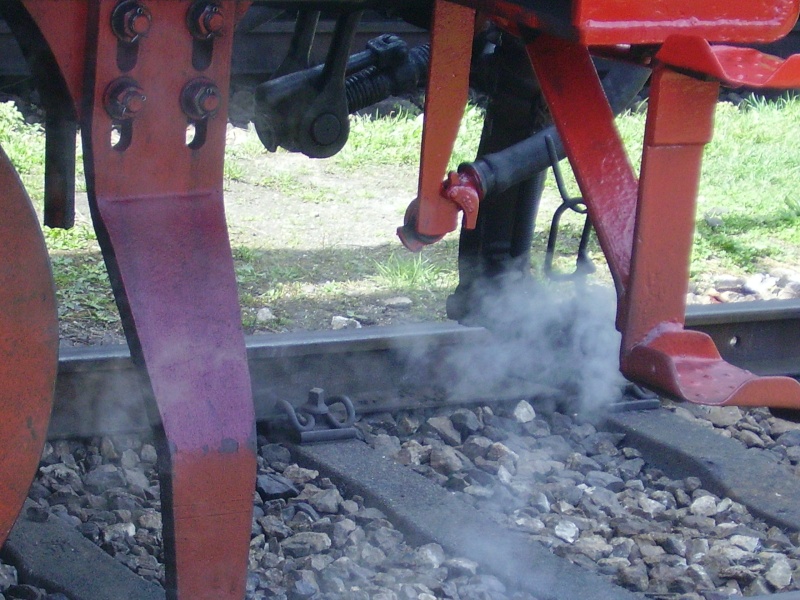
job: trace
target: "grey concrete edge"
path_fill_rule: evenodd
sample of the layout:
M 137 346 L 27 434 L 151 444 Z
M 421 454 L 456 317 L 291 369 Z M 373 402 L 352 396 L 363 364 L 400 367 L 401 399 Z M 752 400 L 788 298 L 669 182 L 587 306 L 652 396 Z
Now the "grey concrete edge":
M 725 437 L 665 410 L 654 410 L 610 414 L 606 417 L 604 427 L 625 434 L 628 443 L 642 452 L 646 460 L 673 478 L 699 477 L 705 488 L 721 497 L 729 497 L 747 506 L 751 513 L 778 527 L 793 531 L 800 530 L 800 481 L 786 468 L 770 459 L 759 449 L 748 449 L 739 441 Z
M 118 600 L 122 598 L 141 600 L 165 600 L 165 593 L 162 588 L 140 577 L 85 538 L 74 528 L 53 516 L 43 522 L 30 521 L 23 510 L 0 553 L 4 560 L 16 567 L 20 582 L 44 588 L 51 592 L 60 592 L 72 600 Z
M 645 597 L 622 588 L 551 553 L 542 545 L 529 539 L 525 534 L 505 529 L 451 493 L 420 475 L 382 456 L 361 441 L 349 441 L 344 443 L 289 446 L 295 461 L 306 467 L 318 470 L 333 481 L 344 493 L 361 495 L 369 505 L 379 509 L 415 544 L 438 542 L 449 554 L 474 560 L 513 589 L 525 590 L 544 600 L 640 600 Z

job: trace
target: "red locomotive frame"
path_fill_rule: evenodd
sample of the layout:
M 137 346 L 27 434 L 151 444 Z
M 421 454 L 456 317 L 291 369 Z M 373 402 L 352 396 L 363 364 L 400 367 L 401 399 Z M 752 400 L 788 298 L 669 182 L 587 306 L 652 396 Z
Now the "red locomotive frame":
M 22 4 L 48 45 L 82 130 L 90 204 L 133 356 L 147 377 L 163 432 L 160 453 L 168 598 L 244 598 L 255 469 L 255 422 L 232 262 L 223 209 L 222 170 L 233 26 L 250 4 L 245 0 L 22 0 Z M 784 377 L 759 378 L 723 362 L 709 337 L 682 329 L 701 149 L 710 138 L 719 82 L 756 87 L 800 87 L 800 66 L 794 57 L 784 61 L 746 49 L 712 45 L 708 42 L 765 42 L 783 36 L 797 21 L 799 0 L 656 0 L 547 2 L 486 0 L 435 1 L 419 195 L 410 208 L 403 234 L 408 246 L 434 241 L 457 226 L 458 213 L 464 211 L 466 227 L 473 226 L 480 202 L 480 185 L 457 174 L 442 182 L 466 100 L 474 22 L 488 18 L 522 37 L 577 178 L 618 288 L 622 371 L 632 379 L 691 402 L 800 407 L 800 383 Z M 55 377 L 58 340 L 54 294 L 46 251 L 27 196 L 8 159 L 0 154 L 4 211 L 0 276 L 0 448 L 0 542 L 5 538 L 23 502 L 45 439 Z M 590 45 L 633 60 L 632 47 L 656 48 L 642 172 L 636 180 L 613 124 L 613 117 L 590 58 Z M 195 138 L 186 143 L 186 122 L 194 124 Z

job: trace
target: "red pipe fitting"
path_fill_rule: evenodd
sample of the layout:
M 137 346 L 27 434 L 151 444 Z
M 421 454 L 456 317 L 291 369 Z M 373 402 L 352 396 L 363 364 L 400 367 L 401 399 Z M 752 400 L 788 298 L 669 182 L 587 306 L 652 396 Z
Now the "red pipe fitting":
M 460 210 L 464 213 L 463 228 L 469 230 L 475 229 L 483 187 L 477 172 L 471 169 L 466 169 L 462 172 L 451 171 L 441 186 L 439 194 L 440 198 L 447 201 L 444 205 L 449 213 L 455 203 L 455 210 Z M 397 229 L 397 234 L 404 246 L 409 250 L 415 252 L 420 251 L 423 247 L 437 242 L 453 229 L 449 229 L 433 234 L 421 234 L 418 230 L 418 222 L 420 199 L 416 198 L 409 205 L 405 214 L 404 225 Z

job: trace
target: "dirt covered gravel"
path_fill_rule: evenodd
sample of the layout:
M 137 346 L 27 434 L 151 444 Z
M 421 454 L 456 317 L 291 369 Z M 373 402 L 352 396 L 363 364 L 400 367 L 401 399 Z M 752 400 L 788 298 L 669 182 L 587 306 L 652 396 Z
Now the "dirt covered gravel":
M 601 431 L 585 420 L 558 412 L 538 410 L 525 402 L 413 413 L 382 414 L 361 418 L 357 425 L 367 444 L 459 495 L 505 527 L 526 533 L 558 554 L 625 587 L 662 600 L 720 600 L 734 596 L 760 595 L 800 588 L 800 537 L 759 522 L 740 504 L 707 492 L 696 477 L 673 481 L 646 463 L 621 435 Z M 356 496 L 347 496 L 320 473 L 292 463 L 288 449 L 259 436 L 258 477 L 254 497 L 247 598 L 426 600 L 528 600 L 533 596 L 509 588 L 471 560 L 446 554 L 436 543 L 412 547 L 382 513 Z M 161 523 L 155 449 L 148 439 L 132 436 L 48 443 L 30 496 L 41 515 L 67 523 L 146 580 L 163 582 Z M 771 455 L 797 473 L 800 425 L 772 417 L 768 411 L 672 406 L 682 416 Z M 63 600 L 62 596 L 17 583 L 13 566 L 1 565 L 0 590 L 4 599 Z
M 715 600 L 741 595 L 750 596 L 800 589 L 800 538 L 797 532 L 785 532 L 756 519 L 741 504 L 706 491 L 695 476 L 675 481 L 646 463 L 636 449 L 626 445 L 623 435 L 597 430 L 591 423 L 557 412 L 542 416 L 525 400 L 515 406 L 466 409 L 430 414 L 380 415 L 366 419 L 359 426 L 372 447 L 460 495 L 480 509 L 492 514 L 501 525 L 527 533 L 556 553 L 588 569 L 602 573 L 620 585 L 656 599 Z M 683 416 L 770 455 L 800 476 L 800 425 L 773 417 L 765 408 L 744 412 L 737 408 L 676 408 Z
M 293 464 L 287 449 L 260 436 L 257 483 L 254 498 L 247 599 L 276 599 L 431 600 L 438 598 L 473 600 L 536 600 L 531 595 L 510 590 L 496 577 L 482 572 L 479 564 L 459 556 L 447 556 L 438 544 L 411 546 L 379 510 L 365 505 L 359 496 L 347 497 L 318 472 Z M 143 578 L 162 584 L 164 573 L 158 480 L 154 468 L 156 456 L 153 445 L 135 435 L 76 442 L 61 441 L 46 445 L 38 477 L 29 494 L 45 518 L 62 520 Z M 17 584 L 14 567 L 2 566 L 0 570 L 0 591 L 5 599 L 61 600 L 61 596 Z

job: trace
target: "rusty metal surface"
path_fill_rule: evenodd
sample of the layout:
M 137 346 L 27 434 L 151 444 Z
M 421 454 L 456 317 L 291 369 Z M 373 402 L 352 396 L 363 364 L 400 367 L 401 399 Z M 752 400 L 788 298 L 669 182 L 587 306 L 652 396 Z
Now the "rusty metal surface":
M 0 220 L 0 545 L 5 540 L 27 495 L 27 491 L 36 472 L 47 432 L 53 399 L 58 353 L 58 328 L 54 286 L 47 252 L 34 210 L 17 174 L 4 152 L 0 148 L 0 208 L 3 216 Z

